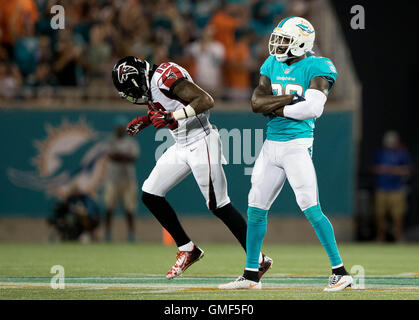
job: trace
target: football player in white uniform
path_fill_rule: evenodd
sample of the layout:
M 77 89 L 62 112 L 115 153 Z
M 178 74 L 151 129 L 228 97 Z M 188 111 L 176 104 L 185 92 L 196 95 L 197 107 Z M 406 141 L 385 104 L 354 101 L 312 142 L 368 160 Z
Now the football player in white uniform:
M 217 129 L 209 121 L 209 110 L 214 104 L 212 97 L 193 82 L 192 78 L 184 68 L 172 62 L 153 65 L 132 56 L 121 59 L 115 65 L 112 72 L 113 82 L 121 97 L 133 103 L 148 105 L 149 110 L 147 115 L 133 119 L 127 126 L 126 131 L 134 137 L 143 129 L 151 124 L 158 129 L 168 126 L 171 131 L 175 142 L 158 160 L 154 168 L 142 186 L 142 201 L 165 229 L 170 233 L 178 247 L 176 262 L 166 275 L 166 279 L 171 279 L 181 274 L 191 265 L 203 257 L 204 253 L 188 236 L 179 221 L 175 212 L 165 198 L 165 194 L 192 172 L 195 179 L 206 201 L 207 206 L 229 229 L 246 251 L 246 234 L 247 226 L 243 217 L 231 204 L 227 191 L 227 183 L 222 165 L 225 161 L 222 151 L 221 142 Z M 259 262 L 260 278 L 270 267 L 273 260 L 260 252 Z M 185 194 L 185 201 L 189 200 Z

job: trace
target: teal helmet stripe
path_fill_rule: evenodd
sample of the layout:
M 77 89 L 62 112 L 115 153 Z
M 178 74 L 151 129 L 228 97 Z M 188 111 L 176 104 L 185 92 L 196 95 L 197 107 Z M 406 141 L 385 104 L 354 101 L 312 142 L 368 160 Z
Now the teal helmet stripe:
M 284 19 L 279 23 L 278 28 L 281 28 L 285 22 L 291 18 L 295 17 L 293 16 L 289 16 L 291 17 L 288 17 Z

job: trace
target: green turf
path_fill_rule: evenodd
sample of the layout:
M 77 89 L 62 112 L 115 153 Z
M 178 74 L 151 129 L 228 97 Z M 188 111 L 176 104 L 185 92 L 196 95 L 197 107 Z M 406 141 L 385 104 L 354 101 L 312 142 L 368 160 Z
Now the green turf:
M 237 244 L 200 244 L 205 251 L 205 257 L 186 271 L 183 277 L 171 281 L 165 280 L 164 275 L 174 262 L 177 248 L 148 243 L 128 244 L 8 244 L 2 243 L 0 247 L 0 299 L 154 299 L 158 300 L 185 299 L 189 300 L 228 299 L 368 299 L 419 299 L 419 245 L 341 244 L 340 250 L 348 271 L 355 265 L 361 265 L 365 270 L 365 289 L 361 290 L 350 289 L 335 293 L 325 293 L 321 290 L 326 284 L 330 269 L 328 259 L 321 245 L 264 245 L 264 251 L 274 259 L 274 264 L 263 280 L 263 289 L 259 291 L 223 291 L 216 289 L 218 284 L 231 280 L 241 274 L 244 265 L 245 255 Z M 62 265 L 65 269 L 66 288 L 62 290 L 54 290 L 49 287 L 51 277 L 50 270 L 53 265 Z

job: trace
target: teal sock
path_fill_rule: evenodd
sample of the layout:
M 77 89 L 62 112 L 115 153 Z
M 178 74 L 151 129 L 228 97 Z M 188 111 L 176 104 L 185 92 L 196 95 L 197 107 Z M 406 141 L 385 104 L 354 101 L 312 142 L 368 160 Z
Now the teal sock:
M 255 269 L 259 270 L 259 256 L 264 238 L 267 230 L 267 216 L 268 210 L 261 209 L 249 206 L 247 212 L 248 220 L 247 224 L 246 253 L 246 268 Z
M 328 219 L 323 213 L 319 204 L 305 210 L 304 213 L 312 225 L 317 235 L 329 258 L 331 263 L 332 267 L 337 266 L 343 264 L 338 250 L 332 225 Z

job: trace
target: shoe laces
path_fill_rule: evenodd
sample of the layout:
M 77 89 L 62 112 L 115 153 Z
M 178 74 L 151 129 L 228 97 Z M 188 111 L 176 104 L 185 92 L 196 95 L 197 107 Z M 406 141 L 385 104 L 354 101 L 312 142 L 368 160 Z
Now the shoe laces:
M 334 274 L 333 274 L 329 277 L 329 281 L 330 285 L 334 285 L 338 283 L 337 282 L 341 279 L 342 276 Z
M 176 262 L 174 266 L 175 268 L 179 268 L 180 266 L 181 264 L 182 266 L 183 261 L 186 257 L 186 256 L 183 251 L 178 251 L 176 257 Z

